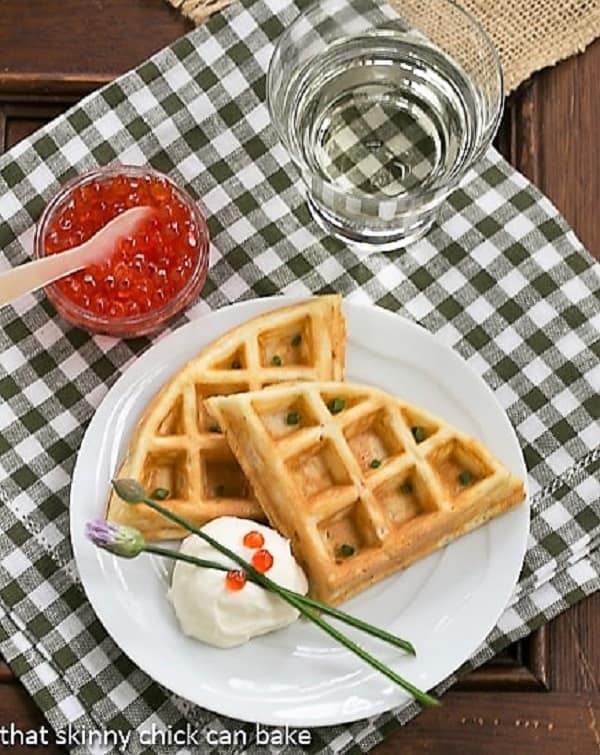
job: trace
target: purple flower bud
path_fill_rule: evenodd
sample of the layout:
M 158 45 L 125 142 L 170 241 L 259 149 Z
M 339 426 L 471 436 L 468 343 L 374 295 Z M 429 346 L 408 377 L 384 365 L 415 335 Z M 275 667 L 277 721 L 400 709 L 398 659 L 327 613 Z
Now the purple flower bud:
M 146 543 L 140 531 L 134 528 L 99 519 L 86 523 L 85 535 L 93 544 L 114 554 L 122 557 L 133 558 L 144 551 Z

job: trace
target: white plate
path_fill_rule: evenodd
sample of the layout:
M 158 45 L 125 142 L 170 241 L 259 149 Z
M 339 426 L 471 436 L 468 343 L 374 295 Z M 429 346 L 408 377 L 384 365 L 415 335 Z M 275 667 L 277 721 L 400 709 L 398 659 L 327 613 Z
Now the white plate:
M 295 299 L 280 297 L 250 301 L 221 309 L 185 326 L 151 348 L 129 368 L 108 393 L 87 429 L 75 467 L 71 495 L 71 536 L 78 568 L 86 593 L 102 623 L 118 645 L 147 674 L 177 694 L 215 712 L 240 719 L 274 725 L 313 726 L 345 723 L 376 714 L 409 702 L 404 692 L 312 626 L 303 621 L 229 651 L 216 649 L 183 636 L 165 596 L 170 569 L 165 560 L 145 555 L 129 562 L 94 548 L 83 536 L 85 522 L 103 514 L 109 491 L 109 482 L 124 453 L 132 429 L 151 397 L 170 375 L 207 344 L 232 326 Z M 378 657 L 422 689 L 430 689 L 460 666 L 487 636 L 506 605 L 517 580 L 525 550 L 529 521 L 529 505 L 523 505 L 405 570 L 389 578 L 345 604 L 344 609 L 413 641 L 419 654 L 413 659 L 370 637 L 363 642 Z M 345 303 L 348 326 L 347 380 L 372 384 L 423 406 L 483 441 L 513 472 L 526 479 L 526 469 L 514 431 L 492 392 L 458 355 L 420 327 L 382 309 Z M 365 638 L 360 633 L 349 631 L 354 638 Z

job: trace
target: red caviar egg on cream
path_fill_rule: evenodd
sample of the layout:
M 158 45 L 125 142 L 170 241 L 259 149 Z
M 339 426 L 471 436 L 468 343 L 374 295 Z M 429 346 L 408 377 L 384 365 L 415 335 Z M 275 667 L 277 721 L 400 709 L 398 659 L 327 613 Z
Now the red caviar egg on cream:
M 226 573 L 225 581 L 227 589 L 234 592 L 241 590 L 245 586 L 247 579 L 246 574 L 241 570 L 232 570 Z
M 261 548 L 264 544 L 264 538 L 262 534 L 256 530 L 251 530 L 244 535 L 243 541 L 243 545 L 249 548 Z
M 265 573 L 271 569 L 275 560 L 269 550 L 265 549 L 260 549 L 255 552 L 252 557 L 252 564 L 257 571 L 261 573 Z

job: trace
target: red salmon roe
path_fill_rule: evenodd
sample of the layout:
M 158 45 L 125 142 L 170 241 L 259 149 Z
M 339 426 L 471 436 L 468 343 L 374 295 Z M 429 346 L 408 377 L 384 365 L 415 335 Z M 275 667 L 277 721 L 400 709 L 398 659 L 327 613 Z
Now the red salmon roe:
M 255 549 L 256 548 L 261 548 L 264 544 L 265 541 L 263 535 L 259 532 L 255 530 L 247 532 L 243 539 L 243 545 L 249 548 Z
M 274 559 L 271 553 L 265 549 L 260 549 L 255 552 L 252 557 L 252 564 L 257 571 L 264 574 L 273 566 Z
M 247 579 L 245 572 L 238 570 L 232 570 L 227 573 L 225 579 L 226 588 L 230 591 L 235 592 L 239 591 L 245 586 Z
M 55 254 L 84 242 L 116 216 L 134 206 L 151 206 L 155 211 L 136 233 L 120 241 L 112 256 L 100 265 L 94 265 L 61 279 L 55 284 L 64 296 L 76 305 L 102 318 L 114 319 L 142 315 L 159 309 L 179 295 L 197 269 L 199 255 L 207 241 L 176 186 L 161 175 L 128 173 L 101 175 L 74 188 L 57 207 L 48 220 L 42 242 L 44 255 Z

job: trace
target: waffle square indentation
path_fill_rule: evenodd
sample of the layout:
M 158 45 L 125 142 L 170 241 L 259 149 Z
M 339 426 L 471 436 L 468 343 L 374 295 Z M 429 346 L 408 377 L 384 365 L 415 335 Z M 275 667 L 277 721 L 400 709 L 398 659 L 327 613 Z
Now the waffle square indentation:
M 290 460 L 288 466 L 299 489 L 305 497 L 311 498 L 329 488 L 339 485 L 346 485 L 351 483 L 349 475 L 334 446 L 329 440 L 326 439 L 312 446 L 300 455 Z
M 245 499 L 250 498 L 250 487 L 244 474 L 237 462 L 233 457 L 222 455 L 211 456 L 205 453 L 202 458 L 202 462 L 204 469 L 204 498 L 209 499 L 230 498 Z
M 158 488 L 166 489 L 169 493 L 169 499 L 189 499 L 189 486 L 187 456 L 187 451 L 181 451 L 168 451 L 155 453 L 151 452 L 146 456 L 144 467 L 141 478 L 141 482 L 145 489 L 151 492 Z
M 476 449 L 456 437 L 448 442 L 437 448 L 427 457 L 427 461 L 432 468 L 447 496 L 451 499 L 458 499 L 469 491 L 480 482 L 491 475 L 493 471 L 489 465 L 481 456 Z
M 344 562 L 358 555 L 378 542 L 376 537 L 364 503 L 360 499 L 350 505 L 321 521 L 318 526 L 319 532 L 331 558 L 337 562 Z
M 210 369 L 221 370 L 235 370 L 246 369 L 248 365 L 245 346 L 241 345 L 224 356 L 220 358 L 210 365 Z
M 269 435 L 276 440 L 288 436 L 305 428 L 318 425 L 319 421 L 308 401 L 302 396 L 291 397 L 287 396 L 283 398 L 279 397 L 270 398 L 265 394 L 264 398 L 254 402 L 253 406 Z
M 384 410 L 377 411 L 362 417 L 344 429 L 345 436 L 352 453 L 359 465 L 362 472 L 368 474 L 377 469 L 390 459 L 399 456 L 405 451 L 401 441 L 392 430 L 388 413 Z
M 183 397 L 181 394 L 172 404 L 167 412 L 160 422 L 157 428 L 157 435 L 163 437 L 177 435 L 181 435 L 185 433 L 185 427 L 183 409 Z
M 214 428 L 216 421 L 207 411 L 204 404 L 204 400 L 212 396 L 229 395 L 244 392 L 249 390 L 249 386 L 246 382 L 230 383 L 214 383 L 204 382 L 202 383 L 196 383 L 195 388 L 196 396 L 198 428 L 200 432 L 211 432 L 211 428 Z
M 305 366 L 312 365 L 315 361 L 315 357 L 310 325 L 310 318 L 305 317 L 259 335 L 260 362 L 262 367 L 295 366 Z
M 425 482 L 414 466 L 410 466 L 374 490 L 374 495 L 392 526 L 400 526 L 424 513 L 435 509 L 432 496 Z

